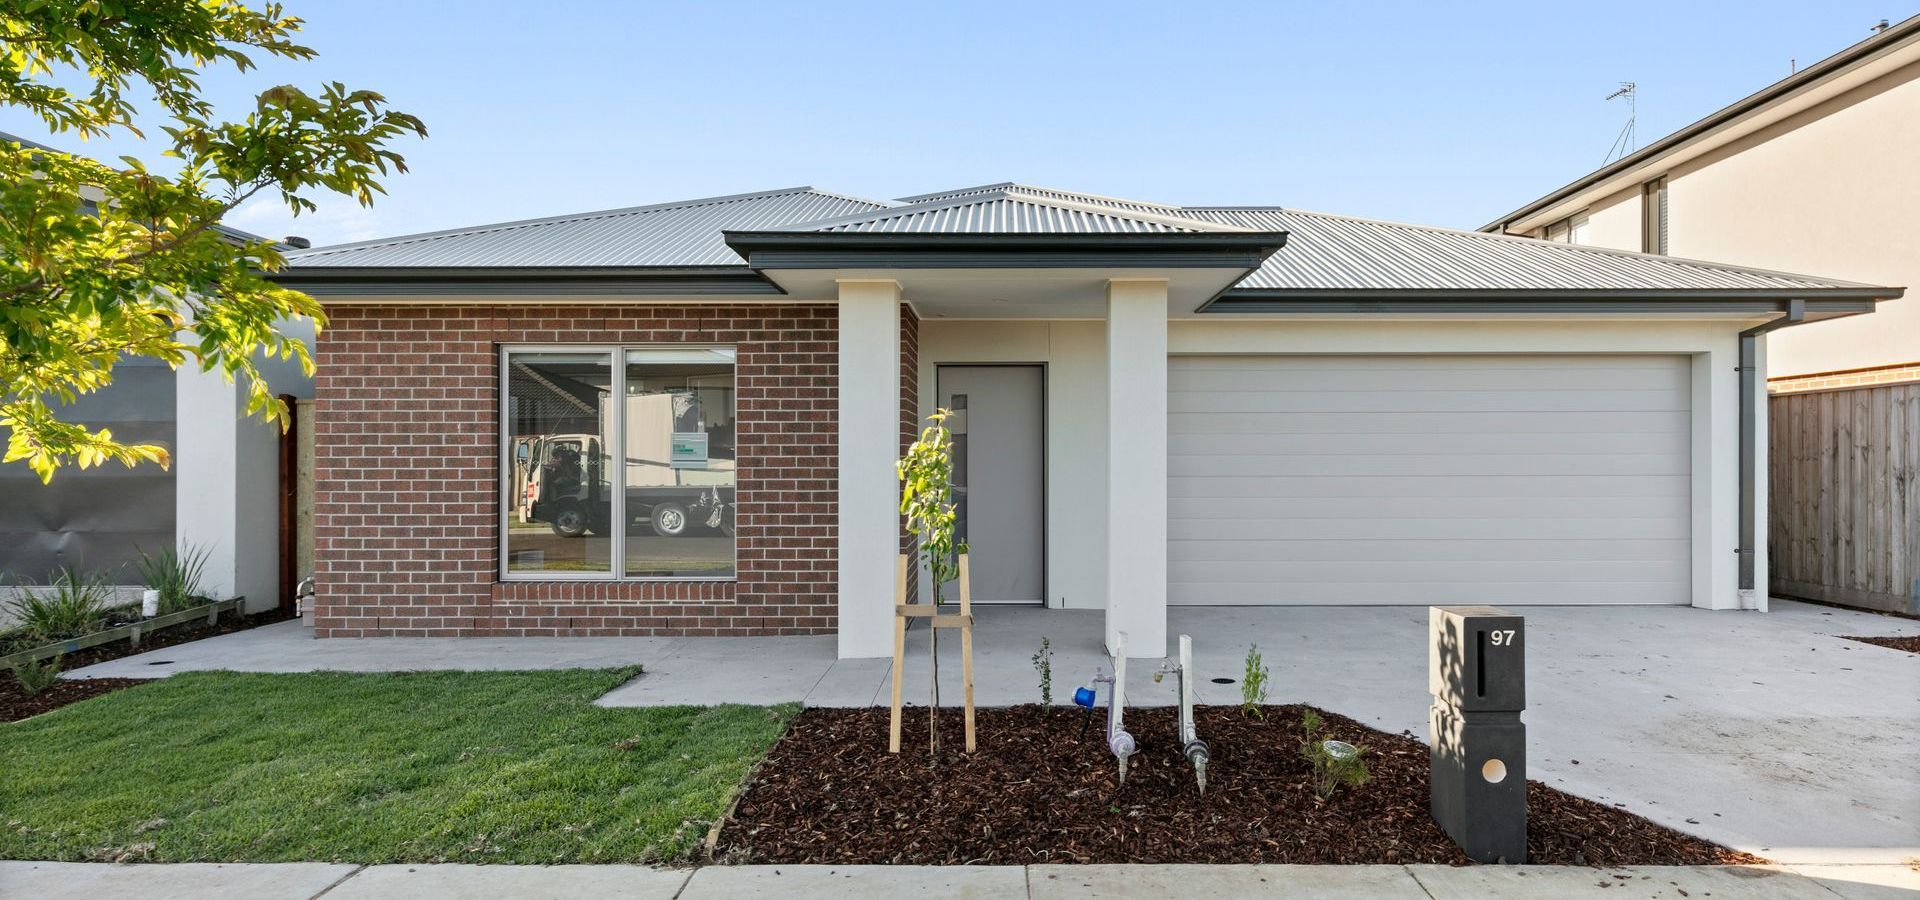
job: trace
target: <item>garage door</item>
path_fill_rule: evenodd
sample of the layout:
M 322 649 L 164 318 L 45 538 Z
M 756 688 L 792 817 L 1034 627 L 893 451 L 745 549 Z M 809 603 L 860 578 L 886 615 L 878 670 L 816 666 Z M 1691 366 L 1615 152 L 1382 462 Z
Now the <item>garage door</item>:
M 1690 596 L 1690 375 L 1686 357 L 1618 356 L 1262 356 L 1173 358 L 1169 374 L 1169 602 L 1177 604 L 1685 604 Z

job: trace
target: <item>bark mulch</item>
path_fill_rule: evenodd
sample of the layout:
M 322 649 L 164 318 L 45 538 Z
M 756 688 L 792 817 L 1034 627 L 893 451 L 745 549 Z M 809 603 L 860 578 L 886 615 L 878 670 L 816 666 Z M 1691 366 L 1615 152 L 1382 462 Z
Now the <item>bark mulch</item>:
M 1212 751 L 1206 795 L 1198 795 L 1192 770 L 1174 745 L 1174 709 L 1129 709 L 1125 723 L 1141 745 L 1122 789 L 1104 742 L 1099 713 L 1081 739 L 1079 709 L 1024 707 L 978 710 L 978 753 L 960 754 L 961 712 L 943 709 L 941 766 L 929 766 L 925 709 L 909 708 L 905 717 L 906 747 L 898 757 L 886 753 L 887 709 L 804 710 L 749 780 L 714 844 L 715 858 L 739 863 L 920 864 L 1139 863 L 1469 864 L 1428 813 L 1428 747 L 1410 735 L 1390 735 L 1324 712 L 1325 736 L 1365 745 L 1372 780 L 1321 802 L 1309 787 L 1309 765 L 1300 755 L 1302 706 L 1268 706 L 1263 719 L 1245 717 L 1236 706 L 1198 709 L 1199 732 Z M 1666 828 L 1634 815 L 1532 782 L 1528 785 L 1529 863 L 1603 866 L 1752 863 L 1760 860 Z
M 1843 639 L 1886 647 L 1911 653 L 1920 654 L 1920 635 L 1908 636 L 1843 636 Z
M 150 683 L 143 679 L 109 678 L 81 680 L 60 680 L 36 695 L 29 696 L 24 693 L 10 670 L 0 670 L 0 723 L 13 722 L 111 692 Z

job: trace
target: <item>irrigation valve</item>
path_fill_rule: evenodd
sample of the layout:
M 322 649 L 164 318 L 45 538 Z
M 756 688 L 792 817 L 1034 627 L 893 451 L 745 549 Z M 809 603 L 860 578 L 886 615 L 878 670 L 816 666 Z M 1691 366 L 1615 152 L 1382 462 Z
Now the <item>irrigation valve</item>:
M 1209 750 L 1205 742 L 1198 738 L 1194 714 L 1193 687 L 1196 681 L 1192 660 L 1192 643 L 1189 635 L 1181 635 L 1179 639 L 1179 654 L 1177 662 L 1163 662 L 1162 667 L 1153 674 L 1157 684 L 1168 673 L 1176 675 L 1179 695 L 1178 738 L 1184 755 L 1194 767 L 1199 791 L 1204 796 Z
M 1434 698 L 1430 715 L 1431 741 L 1430 772 L 1432 816 L 1473 861 L 1520 864 L 1526 861 L 1525 753 L 1524 632 L 1524 618 L 1494 607 L 1430 607 L 1430 691 Z
M 1097 672 L 1093 679 L 1095 683 L 1109 684 L 1107 735 L 1108 749 L 1117 758 L 1119 783 L 1123 788 L 1127 775 L 1129 758 L 1138 750 L 1133 736 L 1124 730 L 1125 650 L 1126 633 L 1121 632 L 1116 635 L 1114 647 L 1114 674 L 1110 676 Z M 1076 704 L 1080 693 L 1076 692 Z

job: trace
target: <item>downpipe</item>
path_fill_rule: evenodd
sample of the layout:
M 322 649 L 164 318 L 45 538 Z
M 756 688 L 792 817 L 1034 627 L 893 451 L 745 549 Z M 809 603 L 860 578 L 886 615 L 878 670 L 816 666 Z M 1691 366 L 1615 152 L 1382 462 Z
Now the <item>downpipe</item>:
M 1738 589 L 1743 608 L 1760 608 L 1754 598 L 1757 576 L 1757 548 L 1760 537 L 1757 533 L 1757 450 L 1759 437 L 1757 431 L 1759 374 L 1757 368 L 1757 340 L 1762 334 L 1805 322 L 1805 301 L 1801 299 L 1789 300 L 1782 316 L 1739 333 L 1739 402 L 1738 406 L 1739 482 Z

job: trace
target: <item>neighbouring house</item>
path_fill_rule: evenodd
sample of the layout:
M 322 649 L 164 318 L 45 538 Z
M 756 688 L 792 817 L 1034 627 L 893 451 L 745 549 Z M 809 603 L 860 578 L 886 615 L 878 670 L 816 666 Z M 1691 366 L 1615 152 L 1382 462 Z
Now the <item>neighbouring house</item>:
M 963 537 L 972 545 L 974 602 L 1105 610 L 1107 639 L 1126 631 L 1130 653 L 1162 656 L 1169 605 L 1668 604 L 1717 609 L 1765 608 L 1766 597 L 1740 581 L 1740 549 L 1764 573 L 1763 515 L 1743 526 L 1743 502 L 1764 510 L 1766 482 L 1742 471 L 1743 440 L 1766 428 L 1762 387 L 1737 372 L 1743 331 L 1865 314 L 1901 290 L 1727 265 L 1269 207 L 1185 207 L 1001 183 L 879 202 L 800 187 L 450 230 L 294 252 L 279 280 L 322 299 L 331 321 L 318 340 L 315 508 L 318 636 L 739 634 L 836 633 L 842 657 L 888 656 L 900 535 L 894 462 L 925 414 L 955 410 Z
M 1808 271 L 1876 284 L 1909 285 L 1920 281 L 1920 86 L 1920 15 L 1877 30 L 1872 36 L 1487 224 L 1483 231 L 1790 271 Z M 1886 305 L 1874 317 L 1838 319 L 1778 333 L 1767 340 L 1767 372 L 1776 422 L 1773 442 L 1773 588 L 1778 594 L 1920 613 L 1920 349 L 1920 301 L 1908 299 Z
M 63 467 L 47 485 L 21 461 L 0 466 L 0 596 L 10 595 L 20 585 L 39 585 L 67 566 L 106 579 L 124 599 L 138 600 L 139 574 L 133 565 L 140 553 L 175 548 L 206 553 L 202 589 L 215 597 L 245 596 L 248 611 L 267 610 L 283 603 L 282 432 L 278 426 L 245 416 L 245 391 L 220 376 L 188 365 L 177 371 L 151 358 L 128 358 L 116 366 L 112 384 L 61 411 L 66 418 L 94 427 L 110 427 L 118 438 L 161 444 L 170 450 L 171 466 L 109 464 L 87 469 Z M 264 356 L 259 365 L 276 393 L 301 400 L 312 397 L 312 380 L 294 363 Z M 309 321 L 287 323 L 288 332 L 311 342 L 315 331 Z M 215 226 L 228 239 L 237 243 L 260 239 L 237 229 Z M 0 132 L 0 140 L 48 151 L 47 146 Z M 0 445 L 8 432 L 0 426 Z

